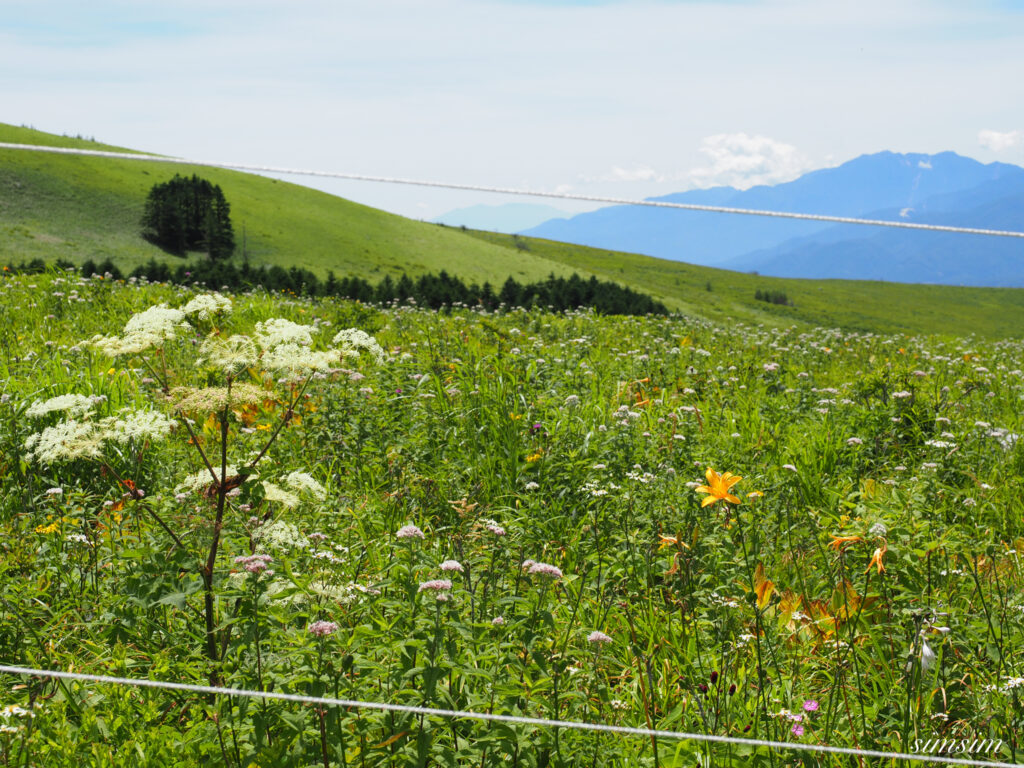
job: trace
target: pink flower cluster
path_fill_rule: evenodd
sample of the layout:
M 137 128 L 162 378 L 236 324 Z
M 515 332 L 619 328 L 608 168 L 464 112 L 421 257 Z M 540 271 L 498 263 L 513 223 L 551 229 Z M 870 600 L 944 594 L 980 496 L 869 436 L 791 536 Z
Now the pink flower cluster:
M 440 570 L 445 571 L 455 571 L 460 573 L 464 572 L 463 566 L 456 560 L 449 559 L 440 564 Z
M 274 560 L 271 556 L 264 554 L 256 554 L 248 556 L 239 556 L 234 559 L 234 563 L 243 567 L 245 571 L 255 574 L 265 573 L 268 575 L 273 575 L 273 571 L 268 569 L 268 564 Z
M 531 563 L 528 568 L 528 573 L 532 575 L 540 575 L 549 577 L 555 580 L 561 579 L 563 575 L 562 571 L 557 566 L 539 562 L 526 561 Z
M 608 635 L 600 631 L 596 630 L 588 634 L 588 642 L 595 644 L 607 644 L 613 642 L 613 639 Z
M 451 590 L 452 586 L 451 580 L 445 579 L 437 579 L 423 582 L 419 585 L 418 592 L 429 591 L 434 591 L 439 592 Z
M 338 628 L 338 624 L 330 621 L 319 620 L 312 623 L 308 627 L 308 631 L 313 635 L 317 637 L 323 637 L 334 633 Z
M 399 539 L 423 539 L 425 538 L 424 534 L 420 528 L 412 524 L 409 524 L 399 529 L 396 533 L 396 537 Z

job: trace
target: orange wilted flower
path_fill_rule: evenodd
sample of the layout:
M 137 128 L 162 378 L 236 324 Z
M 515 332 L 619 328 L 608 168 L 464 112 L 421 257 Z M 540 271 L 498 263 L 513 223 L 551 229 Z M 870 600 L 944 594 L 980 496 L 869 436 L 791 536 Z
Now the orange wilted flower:
M 678 536 L 667 536 L 659 533 L 659 538 L 660 542 L 659 547 L 659 551 L 667 546 L 672 546 L 689 549 L 689 545 L 680 540 Z
M 715 503 L 720 500 L 735 504 L 740 504 L 740 498 L 730 493 L 730 489 L 743 478 L 728 472 L 720 475 L 709 467 L 706 472 L 708 485 L 700 485 L 694 490 L 699 493 L 710 494 L 703 499 L 701 504 L 702 508 Z
M 887 546 L 883 545 L 883 546 L 875 549 L 871 559 L 864 573 L 868 573 L 873 565 L 877 566 L 877 573 L 881 574 L 885 569 L 882 560 L 887 550 Z
M 852 536 L 838 536 L 832 535 L 832 541 L 828 544 L 829 548 L 839 551 L 845 549 L 847 545 L 862 541 L 862 537 L 854 535 Z

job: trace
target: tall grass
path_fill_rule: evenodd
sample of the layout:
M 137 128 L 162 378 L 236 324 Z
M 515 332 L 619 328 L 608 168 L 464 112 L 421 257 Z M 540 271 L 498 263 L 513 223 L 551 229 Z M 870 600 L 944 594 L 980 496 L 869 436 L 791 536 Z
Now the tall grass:
M 195 295 L 184 289 L 37 276 L 5 279 L 0 314 L 2 525 L 0 657 L 12 663 L 339 697 L 889 750 L 913 750 L 920 739 L 1001 738 L 1000 758 L 1017 758 L 1021 663 L 1021 468 L 1021 343 L 715 324 L 688 318 L 603 318 L 587 313 L 429 311 L 254 295 L 235 297 L 233 312 L 166 342 L 167 387 L 220 385 L 216 371 L 197 361 L 204 337 L 228 338 L 274 316 L 315 327 L 318 349 L 340 328 L 361 327 L 388 351 L 383 364 L 341 363 L 342 372 L 290 382 L 249 378 L 267 391 L 264 400 L 204 414 L 175 411 L 143 359 L 110 361 L 82 341 L 117 332 L 133 314 L 159 302 L 181 307 Z M 1 705 L 13 705 L 0 746 L 9 765 L 498 765 L 786 765 L 796 754 L 391 714 L 7 678 Z M 98 396 L 97 419 L 124 407 L 161 409 L 180 423 L 166 440 L 135 444 L 98 459 L 46 463 L 27 459 L 26 440 L 52 422 L 25 415 L 31 404 L 68 392 Z M 205 469 L 195 444 L 216 455 L 226 434 L 230 464 L 249 463 L 277 433 L 254 475 L 235 490 L 212 481 L 196 491 L 182 490 L 183 478 Z M 289 507 L 262 485 L 296 471 L 310 473 L 327 492 Z M 707 469 L 743 478 L 725 490 Z M 807 764 L 846 765 L 843 759 L 799 757 Z M 205 571 L 213 535 L 219 540 L 208 575 Z

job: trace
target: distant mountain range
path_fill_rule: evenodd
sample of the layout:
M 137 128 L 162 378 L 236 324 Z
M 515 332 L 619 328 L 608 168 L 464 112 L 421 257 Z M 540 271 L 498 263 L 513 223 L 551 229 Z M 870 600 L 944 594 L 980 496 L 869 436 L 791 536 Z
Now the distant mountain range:
M 613 206 L 567 218 L 554 219 L 521 232 L 526 235 L 736 270 L 786 277 L 864 279 L 906 282 L 1024 287 L 1024 239 L 927 232 L 633 206 Z M 739 190 L 729 187 L 694 190 L 653 199 L 696 204 L 809 213 L 993 229 L 1024 231 L 1024 167 L 1002 163 L 985 164 L 948 152 L 932 155 L 883 152 L 856 158 L 837 167 L 813 171 L 789 183 Z
M 551 206 L 525 203 L 510 203 L 501 205 L 476 205 L 451 211 L 431 221 L 449 226 L 463 226 L 473 229 L 511 234 L 536 226 L 550 219 L 564 217 L 571 214 Z

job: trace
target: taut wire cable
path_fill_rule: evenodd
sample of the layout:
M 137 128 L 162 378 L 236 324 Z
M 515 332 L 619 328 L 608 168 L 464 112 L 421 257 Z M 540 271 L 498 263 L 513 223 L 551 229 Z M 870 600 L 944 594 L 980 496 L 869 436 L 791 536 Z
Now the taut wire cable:
M 141 678 L 126 678 L 4 665 L 0 665 L 0 673 L 68 680 L 171 690 L 211 695 L 234 696 L 326 706 L 408 713 L 410 714 L 579 730 L 621 735 L 730 744 L 787 750 L 891 759 L 990 768 L 1024 768 L 1023 764 L 946 757 L 929 753 L 906 753 L 767 740 L 603 724 L 549 719 L 378 702 L 370 702 L 293 694 L 160 681 Z M 982 743 L 998 741 L 985 738 Z
M 621 205 L 642 206 L 671 209 L 816 221 L 880 227 L 1017 238 L 1024 238 L 1024 232 L 940 225 L 815 214 L 680 203 L 658 200 L 644 200 L 478 185 L 326 171 L 222 162 L 200 161 L 156 155 L 22 144 L 0 142 L 0 149 L 30 151 L 187 165 L 286 175 L 296 175 L 459 190 L 519 196 L 540 197 Z

